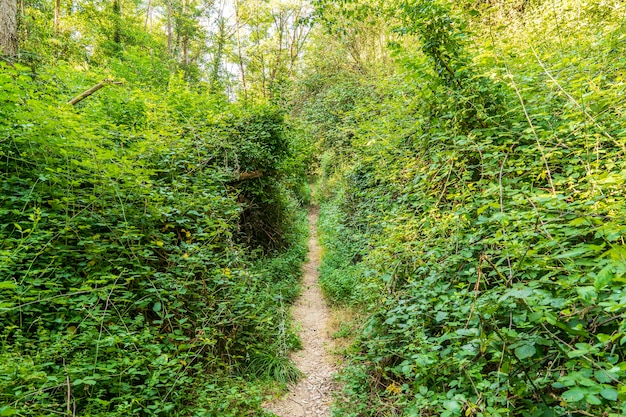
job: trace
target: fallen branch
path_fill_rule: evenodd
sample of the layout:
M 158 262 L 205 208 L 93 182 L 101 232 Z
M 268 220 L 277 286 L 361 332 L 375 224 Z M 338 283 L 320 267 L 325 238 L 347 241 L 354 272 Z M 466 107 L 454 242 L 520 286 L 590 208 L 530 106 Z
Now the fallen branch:
M 257 171 L 246 172 L 240 173 L 236 181 L 238 182 L 240 181 L 244 181 L 259 178 L 263 176 L 263 172 L 259 170 L 255 170 Z
M 115 81 L 111 79 L 104 79 L 104 80 L 85 91 L 79 95 L 71 99 L 67 104 L 75 105 L 108 84 L 114 84 L 118 85 L 124 83 L 120 81 Z

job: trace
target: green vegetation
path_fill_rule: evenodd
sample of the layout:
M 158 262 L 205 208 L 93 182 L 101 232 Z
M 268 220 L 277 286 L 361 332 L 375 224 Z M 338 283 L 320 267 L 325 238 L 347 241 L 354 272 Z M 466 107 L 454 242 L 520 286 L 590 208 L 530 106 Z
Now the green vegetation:
M 324 2 L 320 19 L 328 31 L 321 42 L 349 60 L 312 58 L 298 110 L 314 137 L 319 137 L 322 205 L 321 236 L 326 251 L 321 271 L 323 288 L 335 303 L 355 305 L 367 312 L 341 375 L 344 388 L 334 412 L 342 416 L 616 416 L 626 414 L 626 352 L 624 228 L 626 213 L 624 202 L 626 136 L 624 58 L 626 31 L 622 2 L 538 1 L 516 2 L 457 2 L 419 0 L 390 2 L 362 1 Z
M 53 28 L 49 4 L 32 4 L 23 11 L 20 56 L 7 57 L 0 70 L 0 415 L 39 416 L 56 414 L 93 416 L 184 415 L 222 416 L 261 415 L 260 407 L 271 381 L 288 382 L 300 376 L 286 354 L 300 344 L 290 325 L 288 307 L 297 294 L 301 263 L 305 256 L 307 228 L 302 206 L 307 203 L 302 141 L 290 128 L 282 109 L 265 102 L 234 102 L 214 86 L 230 82 L 224 76 L 206 81 L 201 64 L 183 57 L 199 45 L 179 34 L 169 48 L 162 30 L 143 24 L 138 6 L 114 2 L 113 9 L 103 3 L 81 2 L 72 10 L 60 9 L 61 21 Z M 106 86 L 72 106 L 66 102 L 106 78 Z M 175 19 L 181 31 L 195 22 Z
M 314 0 L 310 4 L 301 0 L 36 1 L 0 0 L 0 415 L 169 416 L 263 416 L 262 401 L 301 376 L 287 355 L 300 347 L 287 310 L 297 295 L 307 232 L 303 210 L 311 198 L 307 180 L 317 175 L 316 199 L 320 202 L 321 285 L 332 303 L 358 313 L 355 323 L 338 323 L 336 338 L 351 338 L 334 411 L 335 416 L 484 416 L 626 416 L 626 245 L 626 9 L 622 0 Z

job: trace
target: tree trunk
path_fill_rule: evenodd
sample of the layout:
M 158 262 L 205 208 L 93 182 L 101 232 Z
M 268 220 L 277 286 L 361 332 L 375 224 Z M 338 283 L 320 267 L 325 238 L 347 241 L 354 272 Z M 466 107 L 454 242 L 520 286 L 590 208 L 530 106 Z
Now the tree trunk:
M 218 30 L 215 41 L 216 45 L 216 49 L 214 53 L 213 59 L 210 79 L 211 87 L 211 92 L 216 93 L 220 84 L 220 72 L 224 50 L 224 45 L 226 41 L 227 36 L 226 31 L 226 20 L 223 16 L 218 19 Z
M 172 43 L 173 39 L 172 18 L 172 5 L 170 0 L 168 0 L 166 4 L 167 8 L 167 25 L 168 47 L 168 54 L 171 58 L 173 55 L 173 47 Z
M 117 51 L 121 51 L 122 29 L 122 9 L 121 0 L 113 0 L 113 9 L 114 27 L 113 40 L 116 45 Z
M 274 93 L 273 89 L 278 73 L 283 70 L 282 66 L 283 54 L 283 46 L 285 33 L 287 24 L 287 17 L 283 16 L 283 11 L 279 11 L 278 16 L 274 15 L 273 17 L 275 25 L 275 30 L 278 34 L 277 49 L 273 67 L 270 68 L 269 82 L 268 89 L 268 94 L 271 99 Z
M 188 50 L 189 36 L 188 31 L 187 22 L 183 27 L 183 32 L 181 41 L 182 61 L 185 66 L 189 65 Z M 182 16 L 185 22 L 187 18 L 187 0 L 183 0 L 182 5 Z
M 247 101 L 246 71 L 245 70 L 244 60 L 242 48 L 241 36 L 240 32 L 241 28 L 241 22 L 239 12 L 239 2 L 235 2 L 235 19 L 237 43 L 237 54 L 238 62 L 241 74 L 241 79 L 244 97 L 244 101 Z
M 59 28 L 60 14 L 61 3 L 60 0 L 55 0 L 54 5 L 54 31 L 58 33 Z
M 17 28 L 17 0 L 0 0 L 0 54 L 11 56 L 16 56 L 18 47 Z
M 149 29 L 149 25 L 151 22 L 151 9 L 152 5 L 151 4 L 151 0 L 148 0 L 147 5 L 146 12 L 146 16 L 145 21 L 144 30 L 149 32 L 148 27 Z

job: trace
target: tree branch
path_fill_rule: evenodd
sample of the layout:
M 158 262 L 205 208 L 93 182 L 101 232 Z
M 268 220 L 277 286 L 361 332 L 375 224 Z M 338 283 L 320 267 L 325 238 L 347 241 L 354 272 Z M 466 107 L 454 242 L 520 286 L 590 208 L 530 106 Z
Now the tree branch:
M 79 95 L 71 99 L 67 104 L 75 105 L 108 84 L 124 84 L 120 81 L 115 81 L 111 79 L 104 79 L 104 80 L 85 91 Z
M 246 172 L 240 173 L 238 177 L 235 181 L 236 182 L 244 181 L 259 178 L 263 176 L 263 172 L 259 170 L 255 170 L 257 171 Z

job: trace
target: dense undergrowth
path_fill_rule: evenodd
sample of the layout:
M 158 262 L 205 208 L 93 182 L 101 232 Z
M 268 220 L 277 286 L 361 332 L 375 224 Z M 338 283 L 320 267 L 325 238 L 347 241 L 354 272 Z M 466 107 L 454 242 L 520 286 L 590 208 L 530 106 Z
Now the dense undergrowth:
M 555 1 L 450 3 L 445 1 L 345 2 L 343 15 L 329 2 L 324 19 L 331 34 L 343 33 L 335 48 L 348 48 L 352 22 L 365 21 L 386 32 L 396 65 L 392 68 L 377 66 L 382 60 L 357 68 L 316 64 L 301 87 L 304 101 L 296 110 L 320 141 L 321 240 L 325 249 L 321 274 L 322 286 L 335 303 L 355 305 L 366 313 L 341 378 L 344 386 L 335 410 L 337 416 L 616 416 L 626 414 L 626 368 L 625 227 L 626 138 L 624 53 L 626 46 L 625 10 L 622 2 Z M 390 24 L 380 25 L 380 15 Z
M 297 295 L 301 263 L 305 256 L 307 227 L 303 207 L 307 202 L 301 141 L 291 133 L 282 111 L 268 104 L 234 103 L 193 74 L 193 68 L 181 69 L 165 55 L 163 39 L 141 31 L 137 19 L 128 22 L 124 49 L 101 34 L 89 62 L 82 61 L 82 45 L 74 45 L 69 31 L 65 51 L 42 47 L 39 41 L 60 47 L 63 35 L 36 32 L 23 43 L 22 59 L 0 64 L 0 415 L 38 416 L 58 414 L 92 416 L 187 415 L 220 416 L 263 415 L 260 405 L 271 381 L 287 382 L 299 376 L 286 354 L 300 343 L 290 327 L 287 308 Z M 106 77 L 123 83 L 109 85 L 73 107 L 65 102 Z M 30 8 L 34 23 L 42 15 Z M 245 179 L 243 173 L 256 173 L 262 176 Z
M 24 3 L 20 11 L 20 52 L 0 64 L 0 415 L 131 415 L 222 416 L 265 415 L 260 406 L 270 385 L 299 377 L 286 355 L 300 343 L 290 327 L 287 308 L 298 292 L 299 265 L 305 255 L 306 168 L 319 153 L 320 238 L 325 249 L 321 273 L 322 286 L 333 303 L 352 305 L 362 318 L 345 368 L 334 414 L 344 416 L 617 416 L 626 414 L 625 228 L 626 138 L 625 95 L 626 8 L 620 0 L 460 0 L 316 0 L 318 28 L 306 47 L 309 57 L 296 84 L 286 75 L 298 73 L 297 57 L 304 43 L 285 45 L 284 39 L 307 39 L 308 19 L 288 8 L 260 16 L 268 2 L 245 2 L 249 15 L 229 32 L 224 14 L 218 15 L 210 48 L 201 23 L 203 13 L 210 14 L 213 2 L 168 2 L 165 6 L 125 2 Z M 114 81 L 73 107 L 66 101 L 105 78 Z M 239 91 L 224 65 L 240 67 Z M 292 120 L 269 101 L 291 109 Z

